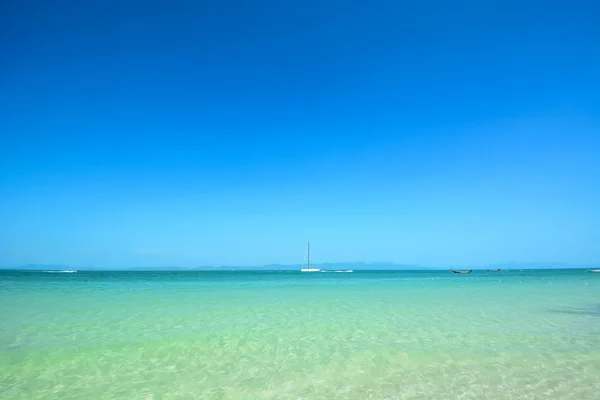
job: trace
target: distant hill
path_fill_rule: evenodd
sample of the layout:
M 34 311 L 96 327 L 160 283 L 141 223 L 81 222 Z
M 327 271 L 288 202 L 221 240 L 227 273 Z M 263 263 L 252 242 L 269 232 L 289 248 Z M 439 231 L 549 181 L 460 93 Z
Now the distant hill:
M 390 262 L 342 262 L 340 263 L 330 263 L 314 264 L 318 267 L 322 269 L 342 270 L 346 269 L 367 270 L 429 270 L 433 268 L 424 267 L 418 265 L 406 264 L 398 264 Z
M 84 271 L 85 270 L 117 270 L 140 271 L 176 271 L 205 270 L 209 271 L 254 270 L 279 270 L 283 271 L 300 270 L 301 264 L 271 264 L 259 266 L 229 266 L 225 265 L 217 266 L 199 266 L 191 267 L 163 266 L 145 267 L 141 266 L 131 267 L 107 268 L 63 265 L 59 264 L 28 264 L 26 265 L 0 268 L 1 269 L 34 270 L 67 270 L 72 269 Z M 340 262 L 336 263 L 324 263 L 310 264 L 321 269 L 330 270 L 344 270 L 348 269 L 359 270 L 440 270 L 448 269 L 450 266 L 437 266 L 427 267 L 411 264 L 400 264 L 389 262 Z M 580 268 L 600 268 L 600 264 L 590 265 L 545 262 L 531 263 L 522 263 L 515 262 L 511 263 L 500 263 L 477 267 L 478 266 L 470 266 L 467 268 L 478 269 L 500 269 L 504 270 L 527 269 L 557 269 Z M 462 268 L 462 266 L 451 266 L 454 268 Z
M 16 266 L 9 269 L 28 270 L 65 270 L 69 269 L 84 270 L 103 270 L 108 269 L 112 270 L 151 271 L 165 270 L 174 271 L 197 270 L 299 270 L 302 264 L 271 264 L 259 266 L 230 266 L 226 265 L 216 266 L 203 266 L 189 267 L 167 266 L 157 266 L 149 267 L 143 266 L 112 268 L 101 268 L 78 266 L 76 267 L 67 265 L 51 264 L 27 264 L 29 265 Z M 371 270 L 425 270 L 432 269 L 416 265 L 398 264 L 387 262 L 377 262 L 373 263 L 363 262 L 340 262 L 338 263 L 332 263 L 310 264 L 322 269 L 333 270 L 348 269 Z

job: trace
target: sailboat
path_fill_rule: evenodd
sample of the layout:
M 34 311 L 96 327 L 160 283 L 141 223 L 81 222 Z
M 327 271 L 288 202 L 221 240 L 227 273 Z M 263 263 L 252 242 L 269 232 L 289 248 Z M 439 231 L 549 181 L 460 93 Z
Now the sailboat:
M 310 243 L 308 243 L 307 251 L 307 255 L 308 259 L 307 266 L 306 268 L 301 267 L 301 272 L 321 272 L 321 270 L 319 268 L 313 267 L 310 266 Z

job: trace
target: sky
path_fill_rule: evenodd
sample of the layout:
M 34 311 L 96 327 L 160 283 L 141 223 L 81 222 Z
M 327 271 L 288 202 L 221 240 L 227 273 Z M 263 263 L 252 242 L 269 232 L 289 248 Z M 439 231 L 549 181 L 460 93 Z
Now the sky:
M 301 264 L 309 240 L 313 262 L 382 261 L 429 266 L 463 265 L 472 266 L 506 262 L 556 262 L 588 264 L 600 263 L 600 85 L 600 3 L 596 1 L 226 1 L 2 1 L 0 23 L 0 268 L 31 264 L 56 264 L 102 268 L 130 267 Z

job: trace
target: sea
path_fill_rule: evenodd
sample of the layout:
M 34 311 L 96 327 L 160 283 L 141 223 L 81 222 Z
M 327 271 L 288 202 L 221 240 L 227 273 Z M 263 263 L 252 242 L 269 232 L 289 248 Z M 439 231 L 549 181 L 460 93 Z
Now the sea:
M 445 271 L 357 271 L 350 273 L 302 273 L 298 271 L 79 271 L 75 273 L 0 270 L 0 399 L 7 399 L 478 399 L 600 399 L 600 275 L 584 270 L 565 270 L 513 270 L 497 272 L 477 271 L 465 276 Z

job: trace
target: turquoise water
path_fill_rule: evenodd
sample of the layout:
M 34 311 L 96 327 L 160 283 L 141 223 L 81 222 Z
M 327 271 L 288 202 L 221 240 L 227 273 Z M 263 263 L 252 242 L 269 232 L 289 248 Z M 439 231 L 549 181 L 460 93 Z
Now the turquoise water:
M 75 274 L 0 271 L 0 398 L 5 399 L 478 399 L 597 399 L 600 387 L 600 275 L 580 270 L 474 272 L 470 275 L 453 275 L 446 271 L 426 272 L 356 272 L 351 274 L 282 272 L 79 272 Z

